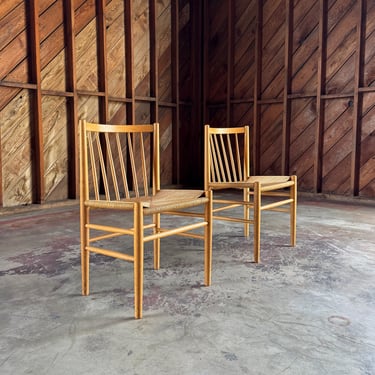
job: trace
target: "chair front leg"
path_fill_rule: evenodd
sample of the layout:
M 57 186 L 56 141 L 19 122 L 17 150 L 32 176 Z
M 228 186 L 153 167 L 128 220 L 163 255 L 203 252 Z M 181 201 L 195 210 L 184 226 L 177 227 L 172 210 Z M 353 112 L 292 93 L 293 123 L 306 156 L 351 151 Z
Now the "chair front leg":
M 297 205 L 297 176 L 294 175 L 290 177 L 294 183 L 290 188 L 290 198 L 294 200 L 293 201 L 290 205 L 290 243 L 292 247 L 296 246 L 296 227 Z
M 82 289 L 82 295 L 89 295 L 89 261 L 90 255 L 89 250 L 86 249 L 89 243 L 89 233 L 90 229 L 85 226 L 89 221 L 89 207 L 81 207 L 81 229 L 80 227 L 81 233 L 81 267 Z
M 261 215 L 261 185 L 259 182 L 255 182 L 254 185 L 254 193 L 253 197 L 254 211 L 254 259 L 255 264 L 260 262 L 260 237 Z
M 141 203 L 136 203 L 134 207 L 134 299 L 135 319 L 142 319 L 143 284 L 143 275 L 144 253 L 144 227 L 143 208 Z
M 205 205 L 205 220 L 207 223 L 204 230 L 204 264 L 205 282 L 205 286 L 211 286 L 212 262 L 212 234 L 213 212 L 212 214 L 213 206 L 213 193 L 210 189 L 207 193 L 209 200 Z
M 159 270 L 160 268 L 160 238 L 158 238 L 153 241 L 154 253 L 154 268 L 155 270 Z M 160 214 L 154 214 L 153 217 L 153 222 L 155 226 L 154 229 L 154 233 L 160 233 Z
M 244 204 L 243 211 L 244 209 L 244 220 L 247 220 L 247 222 L 244 222 L 244 236 L 247 237 L 248 237 L 250 233 L 249 229 L 250 225 L 248 221 L 250 217 L 250 207 L 248 204 Z M 250 202 L 250 193 L 249 188 L 244 188 L 243 191 L 243 198 L 244 202 Z

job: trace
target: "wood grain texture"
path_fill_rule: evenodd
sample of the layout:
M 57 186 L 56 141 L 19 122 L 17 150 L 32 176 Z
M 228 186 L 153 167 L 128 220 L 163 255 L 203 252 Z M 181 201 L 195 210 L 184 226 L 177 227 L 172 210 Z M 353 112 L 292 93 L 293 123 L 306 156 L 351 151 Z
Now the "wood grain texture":
M 68 198 L 68 149 L 66 125 L 66 103 L 65 98 L 44 96 L 42 103 L 43 115 L 43 123 L 44 147 L 43 152 L 44 156 L 45 172 L 44 178 L 45 182 L 46 197 L 46 201 L 51 201 L 64 200 Z
M 360 170 L 360 196 L 366 197 L 375 195 L 375 178 L 374 174 L 375 166 L 375 157 L 374 153 L 375 147 L 375 93 L 369 93 L 364 95 L 363 106 L 362 128 L 361 131 L 361 147 Z
M 125 97 L 126 80 L 125 67 L 125 35 L 124 8 L 124 4 L 122 0 L 113 0 L 108 6 L 106 15 L 107 25 L 107 46 L 108 50 L 107 55 L 107 60 L 108 92 L 110 96 L 117 97 Z
M 150 66 L 150 55 L 149 57 L 150 43 L 148 30 L 149 28 L 149 20 L 148 5 L 146 1 L 134 1 L 133 10 L 133 30 L 134 52 L 134 79 L 135 95 L 141 97 L 150 96 L 150 82 L 149 78 Z
M 8 207 L 12 206 L 23 205 L 32 203 L 32 197 L 33 193 L 32 186 L 32 166 L 31 129 L 29 120 L 30 102 L 29 94 L 27 90 L 23 90 L 14 98 L 12 102 L 2 114 L 2 120 L 0 123 L 2 162 L 2 171 L 3 179 L 2 183 L 3 195 L 3 205 Z

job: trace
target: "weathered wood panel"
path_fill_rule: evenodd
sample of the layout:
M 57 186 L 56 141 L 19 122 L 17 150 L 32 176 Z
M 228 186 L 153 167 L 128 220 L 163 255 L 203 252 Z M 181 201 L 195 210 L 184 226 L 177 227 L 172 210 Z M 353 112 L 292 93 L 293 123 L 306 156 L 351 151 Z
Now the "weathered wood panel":
M 234 18 L 234 44 L 235 48 L 233 52 L 233 96 L 237 99 L 248 99 L 253 97 L 254 91 L 254 81 L 256 65 L 255 62 L 255 36 L 256 14 L 256 0 L 251 1 L 238 1 L 236 4 Z
M 352 107 L 348 107 L 346 98 L 341 100 L 329 101 L 326 106 L 325 113 L 326 113 L 324 134 L 323 157 L 323 192 L 328 193 L 348 194 L 350 191 L 350 166 L 352 146 L 352 135 L 353 112 Z M 340 101 L 340 105 L 336 104 Z
M 77 64 L 76 68 L 77 80 L 77 90 L 98 91 L 98 80 L 97 41 L 97 34 L 96 21 L 95 18 L 76 36 L 76 50 Z M 95 7 L 95 0 L 87 0 L 92 3 L 90 9 Z M 78 13 L 77 18 L 79 23 L 80 17 L 84 17 L 84 13 Z
M 192 98 L 193 77 L 192 76 L 192 63 L 190 53 L 187 51 L 191 51 L 193 42 L 191 37 L 192 33 L 192 23 L 190 17 L 191 8 L 188 0 L 179 0 L 179 28 L 178 32 L 179 38 L 179 60 L 180 58 L 179 75 L 180 79 L 178 89 L 181 100 L 186 102 L 190 102 Z
M 263 73 L 262 76 L 261 87 L 262 97 L 267 98 L 277 98 L 282 96 L 284 84 L 283 78 L 284 70 L 284 48 L 285 38 L 283 30 L 285 19 L 285 2 L 282 0 L 268 0 L 264 2 L 263 13 L 263 19 L 262 34 L 263 38 L 262 43 L 262 54 L 261 64 Z
M 68 198 L 68 147 L 66 125 L 67 122 L 66 117 L 66 102 L 65 98 L 44 96 L 42 101 L 43 115 L 44 158 L 45 170 L 45 178 L 46 201 L 53 201 L 64 200 Z
M 107 54 L 108 94 L 114 97 L 125 97 L 126 80 L 125 67 L 125 26 L 124 13 L 125 9 L 123 0 L 112 0 L 112 2 L 108 5 L 106 14 L 107 40 L 108 53 Z
M 297 94 L 315 94 L 317 87 L 318 53 L 319 35 L 318 36 L 319 18 L 319 1 L 312 1 L 308 3 L 305 1 L 299 1 L 294 10 L 293 44 L 292 51 L 292 65 L 291 92 Z
M 282 174 L 281 171 L 282 136 L 283 106 L 280 104 L 263 105 L 260 127 L 261 131 L 260 139 L 261 137 L 260 150 L 260 173 L 267 175 L 275 175 Z
M 30 107 L 30 98 L 27 90 L 23 90 L 17 95 L 1 114 L 2 121 L 0 123 L 1 145 L 2 176 L 3 206 L 9 206 L 25 205 L 32 203 L 32 164 L 31 131 L 29 115 Z
M 20 4 L 23 3 L 23 0 L 2 0 L 0 8 L 0 19 L 2 19 L 10 12 Z
M 312 191 L 313 181 L 314 155 L 315 136 L 316 114 L 316 110 L 315 99 L 301 99 L 293 101 L 291 111 L 291 132 L 290 173 L 298 175 L 298 183 L 301 189 L 308 191 Z
M 89 122 L 100 122 L 99 113 L 99 105 L 98 98 L 95 96 L 84 95 L 80 95 L 78 101 L 78 117 L 81 119 L 85 119 Z
M 248 103 L 241 103 L 239 104 L 233 104 L 232 107 L 232 114 L 233 124 L 236 126 L 249 125 L 251 129 L 252 127 L 254 113 L 253 110 L 253 105 Z
M 149 7 L 147 1 L 138 0 L 133 2 L 133 20 L 134 60 L 134 83 L 136 96 L 142 97 L 146 97 L 150 96 L 150 81 L 149 77 L 150 67 L 150 57 L 149 53 L 150 49 L 149 24 Z
M 27 81 L 27 76 L 28 72 L 27 67 L 22 69 L 18 68 L 17 70 L 18 74 L 16 72 L 12 74 L 13 70 L 18 67 L 21 62 L 27 57 L 27 36 L 26 27 L 27 11 L 26 6 L 23 2 L 13 10 L 9 16 L 5 18 L 1 25 L 1 30 L 12 30 L 12 26 L 17 30 L 16 34 L 5 34 L 0 47 L 0 79 L 18 82 L 23 82 Z M 10 26 L 7 22 L 11 21 Z M 6 19 L 11 17 L 11 20 Z
M 366 0 L 365 34 L 365 45 L 364 56 L 363 79 L 363 87 L 375 87 L 375 2 L 370 0 Z
M 366 197 L 371 197 L 375 196 L 375 178 L 374 174 L 375 168 L 375 99 L 375 93 L 364 94 L 363 106 L 363 110 L 361 138 L 361 147 L 360 170 L 360 195 Z
M 373 95 L 375 82 L 375 2 L 368 0 L 356 0 L 330 1 L 284 0 L 255 2 L 256 6 L 241 1 L 217 2 L 208 0 L 206 21 L 221 33 L 209 32 L 207 68 L 210 73 L 208 80 L 205 101 L 207 107 L 205 122 L 236 125 L 243 115 L 233 109 L 240 103 L 248 103 L 249 109 L 254 102 L 253 130 L 255 135 L 253 139 L 256 159 L 255 170 L 259 173 L 294 173 L 298 176 L 300 190 L 345 195 L 359 195 L 374 198 L 373 186 L 375 178 L 373 136 L 375 129 L 368 97 Z M 211 67 L 211 61 L 229 62 L 226 71 Z M 246 44 L 237 34 L 238 30 L 252 30 Z M 232 43 L 227 41 L 233 31 L 226 26 L 236 24 Z M 248 25 L 241 16 L 247 12 Z M 246 62 L 245 56 L 252 56 L 252 62 Z M 220 43 L 216 34 L 223 38 Z M 231 67 L 231 53 L 234 63 Z M 248 112 L 242 108 L 243 114 Z
M 172 35 L 171 22 L 172 18 L 171 11 L 171 4 L 165 0 L 157 3 L 158 43 L 158 52 L 157 50 L 159 73 L 158 71 L 159 79 L 159 86 L 158 84 L 160 102 L 173 102 L 172 83 L 172 75 L 173 77 L 172 68 Z
M 208 7 L 208 12 L 211 17 L 207 20 L 208 24 L 207 33 L 208 33 L 209 47 L 206 65 L 207 63 L 207 75 L 208 81 L 207 100 L 213 103 L 226 100 L 227 91 L 227 76 L 228 68 L 227 59 L 228 37 L 228 2 L 224 1 L 220 2 L 210 1 Z
M 23 28 L 19 34 L 14 34 L 14 39 L 4 48 L 0 47 L 0 78 L 12 82 L 17 82 L 24 83 L 28 82 L 29 70 L 29 65 L 27 57 L 27 33 Z M 42 34 L 42 45 L 50 46 L 44 48 L 41 52 L 41 65 L 42 69 L 63 49 L 64 41 L 62 38 L 62 32 L 61 28 L 57 28 L 48 39 Z M 92 18 L 94 13 L 87 12 L 85 6 L 85 0 L 76 0 L 74 3 L 77 14 L 82 13 Z M 22 8 L 15 6 L 14 11 L 17 11 L 18 16 L 23 20 L 27 20 L 27 14 L 25 5 L 28 2 L 22 1 Z M 11 93 L 14 91 L 9 91 L 0 97 L 0 112 L 12 98 Z M 40 25 L 49 20 L 42 14 L 48 5 L 48 0 L 40 0 L 39 4 L 41 16 Z M 80 32 L 88 21 L 81 16 L 76 23 L 76 31 Z M 1 30 L 5 29 L 11 29 L 8 24 L 4 24 Z
M 173 183 L 173 179 L 171 165 L 171 160 L 173 160 L 173 133 L 172 129 L 173 125 L 173 111 L 169 108 L 161 108 L 159 112 L 160 136 L 160 176 L 162 185 L 170 185 Z
M 326 90 L 327 94 L 345 93 L 347 92 L 352 93 L 354 88 L 354 74 L 356 43 L 356 27 L 358 16 L 358 2 L 353 0 L 335 1 L 328 13 L 327 57 L 326 70 L 326 79 L 327 83 Z

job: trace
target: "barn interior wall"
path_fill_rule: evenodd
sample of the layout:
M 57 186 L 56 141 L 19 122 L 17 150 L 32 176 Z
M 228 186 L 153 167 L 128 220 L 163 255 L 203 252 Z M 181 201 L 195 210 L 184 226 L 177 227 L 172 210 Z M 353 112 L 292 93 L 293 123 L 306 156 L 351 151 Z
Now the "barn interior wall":
M 374 102 L 375 82 L 374 78 L 375 66 L 375 5 L 373 1 L 363 0 L 310 1 L 304 0 L 242 0 L 217 2 L 213 0 L 207 0 L 204 21 L 206 28 L 204 46 L 205 55 L 204 62 L 205 122 L 218 126 L 249 124 L 252 132 L 252 174 L 297 174 L 299 181 L 299 190 L 312 192 L 345 196 L 375 198 L 375 109 Z
M 162 185 L 179 184 L 196 186 L 202 184 L 203 158 L 203 123 L 219 126 L 247 124 L 251 125 L 253 173 L 297 173 L 300 191 L 375 198 L 375 42 L 375 5 L 372 1 L 242 0 L 215 1 L 169 0 L 2 0 L 0 9 L 0 208 L 58 201 L 77 198 L 79 181 L 78 156 L 78 119 L 112 123 L 144 123 L 158 121 L 161 127 L 161 159 Z

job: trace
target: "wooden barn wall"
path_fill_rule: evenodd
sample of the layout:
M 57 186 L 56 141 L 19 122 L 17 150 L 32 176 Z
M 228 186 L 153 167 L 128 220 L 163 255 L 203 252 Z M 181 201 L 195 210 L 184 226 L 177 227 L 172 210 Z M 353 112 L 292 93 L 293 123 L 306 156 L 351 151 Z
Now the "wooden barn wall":
M 190 8 L 189 1 L 153 0 L 1 0 L 0 9 L 0 207 L 17 206 L 78 198 L 78 121 L 82 118 L 92 121 L 115 123 L 146 123 L 156 121 L 160 123 L 162 184 L 166 185 L 178 182 L 179 127 L 180 107 L 190 114 L 191 106 L 187 95 L 182 103 L 179 97 L 179 34 L 183 35 L 186 44 L 190 39 Z M 182 70 L 185 76 L 190 71 Z
M 0 208 L 78 198 L 78 119 L 85 118 L 92 121 L 126 123 L 159 121 L 161 128 L 161 167 L 163 184 L 202 185 L 203 165 L 203 123 L 210 123 L 214 126 L 250 124 L 252 141 L 252 172 L 264 174 L 296 173 L 301 191 L 375 198 L 375 3 L 370 0 L 200 0 L 1 0 L 0 8 Z
M 205 122 L 215 126 L 232 126 L 246 124 L 251 125 L 252 143 L 252 170 L 254 174 L 296 174 L 299 179 L 299 190 L 320 193 L 375 198 L 375 2 L 370 0 L 232 0 L 225 1 L 206 0 L 204 7 L 204 77 L 203 88 L 205 105 L 203 117 Z

